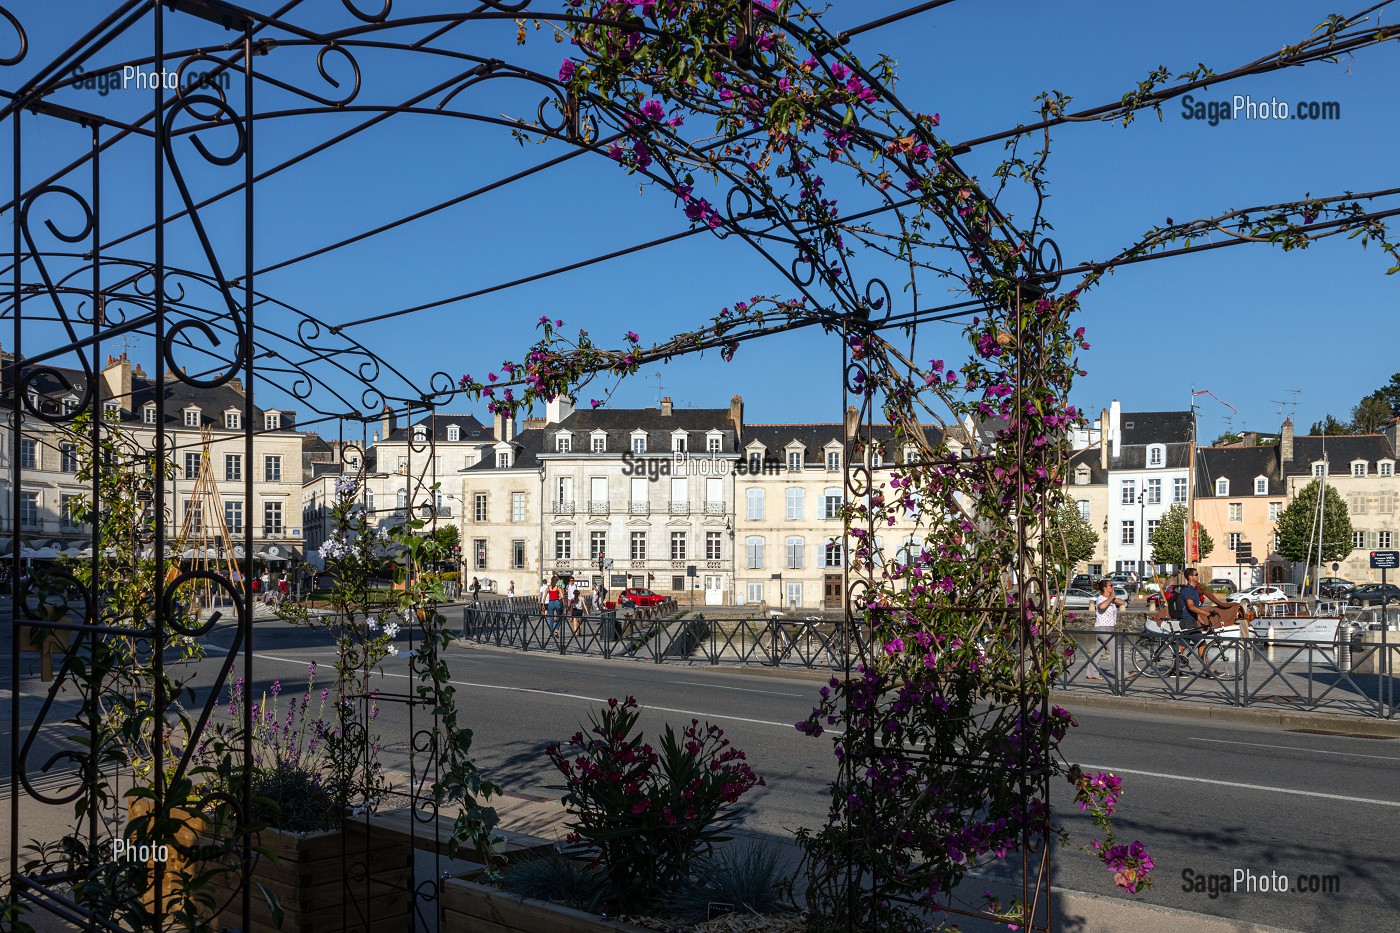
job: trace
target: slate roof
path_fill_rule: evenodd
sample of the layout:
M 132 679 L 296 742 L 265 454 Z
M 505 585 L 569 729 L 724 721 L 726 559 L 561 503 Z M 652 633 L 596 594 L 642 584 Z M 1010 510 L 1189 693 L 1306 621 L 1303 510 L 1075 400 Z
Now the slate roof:
M 1090 448 L 1073 452 L 1068 459 L 1065 473 L 1068 485 L 1074 485 L 1074 475 L 1082 464 L 1089 467 L 1089 485 L 1103 485 L 1107 483 L 1108 474 L 1101 466 L 1100 449 L 1096 446 Z
M 426 416 L 412 425 L 396 427 L 384 440 L 391 443 L 401 443 L 410 441 L 413 428 L 421 425 L 427 428 L 434 442 L 449 443 L 473 442 L 486 443 L 494 442 L 493 429 L 486 427 L 472 414 L 438 414 Z M 456 442 L 448 442 L 448 428 L 453 425 L 460 427 L 460 440 Z
M 1279 448 L 1275 445 L 1251 447 L 1203 447 L 1198 449 L 1196 466 L 1195 495 L 1200 498 L 1215 498 L 1215 482 L 1222 477 L 1229 481 L 1229 499 L 1254 495 L 1254 480 L 1261 475 L 1268 479 L 1267 496 L 1284 496 L 1286 492 L 1283 476 L 1279 467 Z
M 1293 459 L 1283 467 L 1285 475 L 1311 475 L 1313 462 L 1322 459 L 1325 450 L 1331 474 L 1350 473 L 1350 464 L 1356 460 L 1367 460 L 1369 474 L 1375 474 L 1377 460 L 1396 458 L 1387 437 L 1376 435 L 1303 436 L 1294 438 Z
M 130 411 L 122 409 L 120 419 L 122 424 L 144 425 L 144 407 L 163 396 L 165 401 L 165 427 L 184 428 L 184 409 L 193 404 L 200 408 L 200 424 L 222 429 L 224 412 L 230 409 L 243 410 L 246 401 L 243 392 L 228 383 L 212 388 L 197 387 L 174 379 L 167 379 L 162 386 L 149 377 L 133 372 Z M 59 381 L 47 372 L 42 372 L 30 383 L 40 396 L 40 406 L 56 413 L 62 410 L 62 400 L 70 394 L 81 399 L 87 376 L 83 371 L 69 368 L 55 367 L 72 383 L 73 389 L 65 389 Z M 252 411 L 253 424 L 261 433 L 266 411 L 280 412 L 280 431 L 294 431 L 296 427 L 295 412 L 282 409 L 254 407 Z M 94 380 L 100 396 L 103 384 L 99 373 Z M 7 386 L 5 406 L 12 404 Z M 5 363 L 11 363 L 12 355 L 5 354 Z
M 803 445 L 804 463 L 824 464 L 826 447 L 833 443 L 844 447 L 845 423 L 816 423 L 812 424 L 745 424 L 743 447 L 748 447 L 756 442 L 762 444 L 769 456 L 784 457 L 787 446 L 795 441 Z M 872 435 L 879 444 L 882 458 L 888 463 L 899 459 L 899 446 L 896 442 L 894 428 L 887 424 L 871 425 Z M 928 424 L 925 428 L 931 442 L 937 443 L 942 435 L 941 428 Z
M 1121 412 L 1120 420 L 1119 454 L 1110 458 L 1110 470 L 1147 470 L 1147 446 L 1155 444 L 1165 444 L 1164 465 L 1152 469 L 1187 469 L 1190 461 L 1191 412 Z

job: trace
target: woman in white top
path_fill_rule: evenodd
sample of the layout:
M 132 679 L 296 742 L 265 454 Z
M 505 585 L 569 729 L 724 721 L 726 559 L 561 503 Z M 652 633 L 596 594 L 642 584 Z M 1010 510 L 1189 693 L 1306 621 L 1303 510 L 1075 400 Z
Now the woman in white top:
M 1118 609 L 1127 605 L 1124 600 L 1116 596 L 1112 580 L 1105 578 L 1099 582 L 1098 593 L 1094 600 L 1096 629 L 1116 629 L 1118 620 Z M 1114 636 L 1110 634 L 1099 634 L 1097 638 L 1098 646 L 1093 660 L 1097 663 L 1099 659 L 1112 661 L 1114 679 L 1121 677 L 1121 659 L 1116 649 Z M 1091 673 L 1086 679 L 1095 680 L 1101 678 Z

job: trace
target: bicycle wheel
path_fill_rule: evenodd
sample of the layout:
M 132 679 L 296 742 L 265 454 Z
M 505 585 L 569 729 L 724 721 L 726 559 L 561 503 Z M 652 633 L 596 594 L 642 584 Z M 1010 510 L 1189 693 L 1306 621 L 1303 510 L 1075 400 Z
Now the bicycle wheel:
M 1224 638 L 1216 636 L 1208 639 L 1206 653 L 1207 669 L 1212 670 L 1216 679 L 1222 681 L 1234 681 L 1240 679 L 1247 670 L 1252 653 L 1250 640 L 1241 638 Z
M 1167 640 L 1159 637 L 1152 637 L 1134 642 L 1131 649 L 1133 666 L 1138 673 L 1161 677 L 1165 677 L 1172 667 L 1172 659 L 1173 651 Z

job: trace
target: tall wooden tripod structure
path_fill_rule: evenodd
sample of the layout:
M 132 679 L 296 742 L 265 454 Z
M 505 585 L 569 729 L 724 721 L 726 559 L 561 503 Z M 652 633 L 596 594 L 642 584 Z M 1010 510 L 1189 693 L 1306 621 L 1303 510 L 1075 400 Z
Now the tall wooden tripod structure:
M 238 561 L 232 554 L 232 540 L 227 526 L 224 508 L 213 472 L 212 443 L 212 430 L 206 426 L 201 429 L 201 457 L 193 488 L 185 501 L 185 509 L 175 542 L 174 551 L 185 570 L 206 571 L 232 581 L 241 590 L 246 585 Z M 196 609 L 209 609 L 217 596 L 221 602 L 227 594 L 215 594 L 215 585 L 205 576 L 186 585 L 185 591 L 191 595 Z

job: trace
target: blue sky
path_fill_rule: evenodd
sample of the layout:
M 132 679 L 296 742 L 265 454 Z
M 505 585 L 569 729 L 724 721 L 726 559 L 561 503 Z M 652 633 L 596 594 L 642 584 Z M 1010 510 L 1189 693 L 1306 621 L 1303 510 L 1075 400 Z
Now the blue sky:
M 1303 429 L 1329 411 L 1339 415 L 1396 371 L 1400 276 L 1386 277 L 1383 253 L 1333 240 L 1297 253 L 1250 245 L 1122 269 L 1088 295 L 1081 313 L 1091 344 L 1074 400 L 1092 412 L 1117 397 L 1128 410 L 1182 409 L 1192 386 L 1209 389 L 1238 410 L 1232 426 L 1272 431 L 1296 396 L 1295 420 Z M 1067 263 L 1108 257 L 1169 216 L 1179 221 L 1255 204 L 1394 185 L 1399 69 L 1394 44 L 1342 61 L 1258 77 L 1197 96 L 1225 102 L 1233 92 L 1262 99 L 1338 101 L 1342 118 L 1331 122 L 1224 122 L 1214 127 L 1183 118 L 1179 102 L 1131 125 L 1080 124 L 1054 131 L 1047 213 Z M 1085 106 L 1116 100 L 1159 64 L 1179 73 L 1201 62 L 1223 72 L 1302 38 L 1329 13 L 1352 10 L 1332 2 L 1033 3 L 964 1 L 858 37 L 851 49 L 868 63 L 883 51 L 899 62 L 898 94 L 913 110 L 939 113 L 948 139 L 968 139 L 1035 119 L 1035 95 L 1056 88 Z M 606 159 L 587 156 L 359 245 L 258 277 L 258 288 L 334 324 L 478 289 L 686 228 L 670 197 L 639 185 Z M 791 294 L 780 277 L 742 244 L 703 235 L 552 279 L 353 330 L 356 337 L 416 379 L 437 370 L 478 375 L 523 352 L 544 313 L 613 345 L 630 329 L 647 341 L 692 328 L 721 307 L 756 294 Z M 567 151 L 562 145 L 519 145 L 501 128 L 425 116 L 399 117 L 259 186 L 255 258 L 258 267 L 374 226 Z M 740 392 L 750 421 L 825 421 L 839 416 L 838 347 L 832 337 L 805 332 L 745 347 L 729 365 L 712 355 L 657 367 L 664 392 L 682 406 L 719 407 Z M 132 144 L 104 162 L 104 230 L 115 234 L 150 220 L 150 153 Z M 520 62 L 552 74 L 567 49 L 531 27 L 525 47 L 516 47 L 513 23 L 460 28 L 449 43 L 458 50 Z M 365 118 L 350 113 L 259 123 L 256 162 L 259 168 Z M 448 71 L 445 61 L 404 65 L 363 54 L 367 96 L 384 100 Z M 51 55 L 64 37 L 50 5 L 31 0 L 15 5 L 34 45 L 20 72 Z M 81 133 L 29 119 L 26 183 L 37 181 L 38 150 L 77 152 Z M 481 113 L 531 114 L 540 95 L 492 81 L 473 91 Z M 206 212 L 227 268 L 242 269 L 238 201 Z M 835 29 L 854 25 L 907 5 L 836 0 L 824 20 Z M 953 360 L 963 354 L 957 324 L 925 327 L 919 349 Z M 105 98 L 68 95 L 63 102 L 133 114 L 150 102 L 134 91 L 114 91 Z M 651 372 L 622 385 L 612 405 L 655 405 L 659 384 Z M 351 25 L 339 5 L 316 0 L 298 15 L 323 28 Z M 174 260 L 202 263 L 188 224 L 173 224 L 168 235 Z M 216 190 L 242 170 L 190 169 L 191 184 L 200 194 Z M 309 77 L 309 56 L 279 49 L 265 66 Z M 1204 396 L 1202 434 L 1207 440 L 1224 429 L 1229 410 Z M 1002 156 L 997 143 L 963 158 L 964 169 L 984 177 Z M 211 31 L 171 19 L 177 40 L 209 45 Z M 138 54 L 143 44 L 133 35 L 103 54 L 107 62 Z M 87 1 L 68 8 L 94 20 L 107 5 Z M 150 250 L 149 237 L 119 247 L 132 255 Z M 259 92 L 260 106 L 286 103 L 274 91 Z

